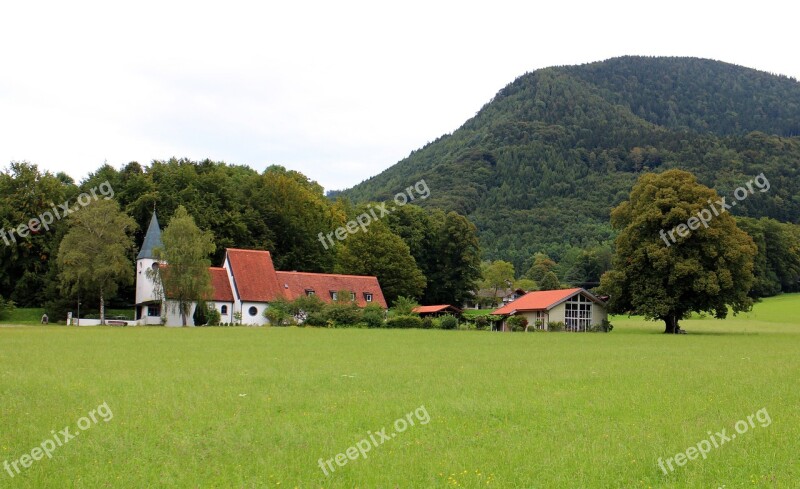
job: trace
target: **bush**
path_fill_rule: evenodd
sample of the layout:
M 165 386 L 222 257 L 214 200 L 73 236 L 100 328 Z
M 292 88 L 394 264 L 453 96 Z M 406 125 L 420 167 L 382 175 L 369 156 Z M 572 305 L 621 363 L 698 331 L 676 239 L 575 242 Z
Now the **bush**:
M 474 324 L 476 329 L 480 330 L 484 330 L 489 328 L 490 324 L 490 322 L 487 316 L 476 316 L 474 319 Z
M 442 327 L 441 320 L 438 318 L 432 318 L 432 328 L 435 329 L 442 329 Z
M 422 319 L 422 328 L 425 329 L 432 329 L 433 327 L 433 319 L 430 317 L 426 317 Z
M 516 332 L 524 331 L 528 324 L 528 320 L 523 316 L 519 315 L 510 316 L 507 320 L 507 325 L 511 331 Z
M 423 323 L 422 319 L 418 316 L 408 315 L 400 315 L 391 318 L 386 321 L 387 328 L 405 329 L 412 328 L 423 328 Z
M 9 300 L 5 300 L 1 295 L 0 298 L 0 319 L 5 319 L 15 310 L 15 305 L 13 301 Z
M 384 324 L 385 313 L 382 307 L 376 304 L 369 304 L 362 310 L 362 320 L 368 328 L 381 328 Z
M 351 326 L 361 322 L 362 316 L 362 311 L 355 303 L 345 302 L 333 302 L 335 303 L 328 304 L 323 308 L 323 312 L 328 322 L 332 322 L 336 326 Z
M 613 329 L 613 325 L 606 319 L 605 318 L 601 324 L 591 326 L 590 331 L 595 332 L 609 332 Z
M 477 329 L 475 324 L 474 322 L 470 322 L 464 321 L 458 325 L 458 329 L 461 330 L 473 330 L 473 331 Z
M 448 329 L 446 330 L 455 329 L 458 327 L 458 320 L 455 316 L 447 314 L 440 317 L 441 327 L 443 329 Z
M 314 326 L 321 327 L 327 325 L 327 320 L 325 316 L 322 312 L 316 312 L 314 313 L 309 313 L 304 323 L 305 324 L 310 326 Z
M 287 326 L 294 323 L 292 316 L 289 311 L 290 307 L 290 303 L 284 299 L 278 298 L 270 303 L 262 315 L 269 321 L 271 326 Z
M 565 326 L 564 322 L 550 322 L 548 325 L 548 330 L 557 332 L 558 331 L 564 331 L 565 327 Z
M 208 305 L 206 302 L 201 300 L 197 304 L 195 308 L 192 318 L 195 326 L 202 326 L 206 325 L 208 321 L 207 317 Z
M 314 295 L 310 296 L 302 295 L 290 303 L 290 311 L 294 314 L 299 314 L 304 313 L 308 314 L 316 312 L 320 312 L 324 308 L 325 304 L 318 296 Z
M 209 305 L 208 309 L 206 312 L 206 316 L 207 322 L 205 323 L 209 326 L 220 326 L 221 315 L 219 311 L 213 306 Z

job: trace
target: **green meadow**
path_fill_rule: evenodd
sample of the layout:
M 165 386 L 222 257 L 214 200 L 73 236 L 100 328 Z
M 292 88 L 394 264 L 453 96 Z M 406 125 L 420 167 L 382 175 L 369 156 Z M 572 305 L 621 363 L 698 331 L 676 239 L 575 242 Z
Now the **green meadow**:
M 0 326 L 0 463 L 17 461 L 18 475 L 13 468 L 0 470 L 0 487 L 65 487 L 98 488 L 188 487 L 485 488 L 638 488 L 797 487 L 800 474 L 798 455 L 800 432 L 800 293 L 767 299 L 750 312 L 722 321 L 698 317 L 681 323 L 689 335 L 662 335 L 663 325 L 625 317 L 614 317 L 612 333 L 498 333 L 475 331 L 284 328 L 215 328 Z M 724 429 L 737 437 L 699 457 L 664 473 L 657 461 L 673 457 Z M 25 469 L 18 461 L 68 426 L 75 437 Z M 335 458 L 363 440 L 371 446 L 365 456 Z M 107 417 L 82 418 L 105 403 Z M 376 446 L 368 440 L 384 429 L 389 439 Z M 324 474 L 319 461 L 332 460 L 334 471 Z M 394 430 L 398 417 L 410 424 L 401 433 Z M 746 431 L 736 433 L 737 421 L 745 421 Z

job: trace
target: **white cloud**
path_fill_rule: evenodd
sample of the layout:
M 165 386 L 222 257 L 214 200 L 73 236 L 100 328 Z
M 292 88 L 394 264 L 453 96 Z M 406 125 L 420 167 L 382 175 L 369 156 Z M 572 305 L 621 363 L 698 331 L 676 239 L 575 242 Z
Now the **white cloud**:
M 142 2 L 121 6 L 106 2 L 18 2 L 4 7 L 0 17 L 0 65 L 4 74 L 0 81 L 0 163 L 22 159 L 81 178 L 107 160 L 117 167 L 134 159 L 142 163 L 172 157 L 209 158 L 261 168 L 274 163 L 300 170 L 330 189 L 350 186 L 381 171 L 423 144 L 457 128 L 505 85 L 524 72 L 547 66 L 588 62 L 626 54 L 705 56 L 800 78 L 800 61 L 788 51 L 795 45 L 790 16 L 779 2 L 761 2 L 755 9 L 717 8 L 694 2 L 675 2 L 661 6 L 639 2 L 523 4 L 512 2 L 409 2 L 390 4 L 371 2 Z

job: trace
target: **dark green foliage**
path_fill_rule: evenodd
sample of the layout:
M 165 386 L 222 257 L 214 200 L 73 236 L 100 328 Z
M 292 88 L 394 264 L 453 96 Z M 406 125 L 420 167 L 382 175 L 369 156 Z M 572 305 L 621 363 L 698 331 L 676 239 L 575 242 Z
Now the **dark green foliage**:
M 386 327 L 389 328 L 401 329 L 404 328 L 423 328 L 423 323 L 422 319 L 418 316 L 406 315 L 401 315 L 390 318 L 386 321 Z
M 309 314 L 304 324 L 311 326 L 327 326 L 327 320 L 325 316 L 322 312 L 315 312 Z
M 14 311 L 15 305 L 13 301 L 4 299 L 1 295 L 0 297 L 0 320 L 5 319 Z
M 378 304 L 368 304 L 362 311 L 361 321 L 371 328 L 379 328 L 384 326 L 385 312 Z
M 479 315 L 481 316 L 476 316 L 473 318 L 474 324 L 475 322 L 476 329 L 481 330 L 489 329 L 490 325 L 490 322 L 486 315 Z
M 459 323 L 458 319 L 455 316 L 448 314 L 439 317 L 441 328 L 442 329 L 452 330 L 457 328 Z
M 193 316 L 194 326 L 220 326 L 221 315 L 214 305 L 201 300 L 196 307 Z
M 539 281 L 539 290 L 556 290 L 562 288 L 557 276 L 554 272 L 550 271 L 545 274 L 541 281 Z
M 669 170 L 662 174 L 644 174 L 631 191 L 630 200 L 622 203 L 612 212 L 612 223 L 620 232 L 616 242 L 616 253 L 612 270 L 603 275 L 601 289 L 609 296 L 608 309 L 610 313 L 628 313 L 644 315 L 648 319 L 665 321 L 665 333 L 680 333 L 678 322 L 693 312 L 708 312 L 721 319 L 726 317 L 730 309 L 735 313 L 749 310 L 753 302 L 747 295 L 753 283 L 753 261 L 757 248 L 750 236 L 738 228 L 734 219 L 729 213 L 721 213 L 708 223 L 708 227 L 699 226 L 670 245 L 664 235 L 678 226 L 686 226 L 687 219 L 703 210 L 713 215 L 707 208 L 709 202 L 719 200 L 716 192 L 698 183 L 693 174 L 679 170 Z
M 432 329 L 433 327 L 433 319 L 430 317 L 424 317 L 426 318 L 422 318 L 422 328 L 425 329 Z
M 564 330 L 566 326 L 564 322 L 558 322 L 550 322 L 549 321 L 547 330 L 550 331 L 555 332 L 564 331 Z
M 327 320 L 332 322 L 338 326 L 350 326 L 358 324 L 361 320 L 362 316 L 362 311 L 356 304 L 349 302 L 334 302 L 325 306 L 323 311 Z
M 461 215 L 445 213 L 437 210 L 427 211 L 414 205 L 408 205 L 398 209 L 386 218 L 387 223 L 394 233 L 403 238 L 420 269 L 427 278 L 427 285 L 421 299 L 424 304 L 461 304 L 469 292 L 475 289 L 480 276 L 479 263 L 480 250 L 477 235 L 477 228 Z
M 193 315 L 193 324 L 196 326 L 202 326 L 206 325 L 208 321 L 207 317 L 208 307 L 207 303 L 204 301 L 199 301 L 196 306 Z
M 528 324 L 528 320 L 524 316 L 518 315 L 513 315 L 508 318 L 506 322 L 511 331 L 515 332 L 519 332 L 524 331 Z
M 611 332 L 613 329 L 613 325 L 606 319 L 604 319 L 602 323 L 598 325 L 595 325 L 591 326 L 590 331 L 595 332 Z
M 348 237 L 345 243 L 339 246 L 335 271 L 339 273 L 358 275 L 375 275 L 378 279 L 385 298 L 390 303 L 400 296 L 420 297 L 425 289 L 426 279 L 418 267 L 405 242 L 383 223 L 379 221 L 371 224 L 368 230 L 359 232 Z
M 625 199 L 640 172 L 679 168 L 693 171 L 701 182 L 726 195 L 762 171 L 769 178 L 773 188 L 742 201 L 731 211 L 739 216 L 770 217 L 785 222 L 800 222 L 800 179 L 797 174 L 800 145 L 800 84 L 793 80 L 719 62 L 698 59 L 625 57 L 588 65 L 542 69 L 522 76 L 504 88 L 460 129 L 421 148 L 396 165 L 342 194 L 359 201 L 384 198 L 424 176 L 431 190 L 431 197 L 419 205 L 464 213 L 479 228 L 484 260 L 509 260 L 517 270 L 528 270 L 535 252 L 543 252 L 560 263 L 570 249 L 609 248 L 616 236 L 607 219 L 611 209 Z M 590 285 L 606 257 L 601 256 L 585 270 L 566 270 L 558 278 L 571 285 Z
M 737 225 L 752 237 L 758 249 L 754 264 L 755 282 L 749 294 L 753 297 L 763 297 L 775 295 L 781 292 L 795 292 L 800 290 L 800 226 L 796 225 L 781 223 L 775 220 L 766 218 L 757 219 L 747 218 L 736 218 Z

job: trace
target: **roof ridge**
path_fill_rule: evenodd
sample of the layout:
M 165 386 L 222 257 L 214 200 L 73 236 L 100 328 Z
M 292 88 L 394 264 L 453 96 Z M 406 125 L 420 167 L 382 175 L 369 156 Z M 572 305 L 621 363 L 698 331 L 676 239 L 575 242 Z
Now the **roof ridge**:
M 309 275 L 317 275 L 332 276 L 343 277 L 366 278 L 377 278 L 377 276 L 371 275 L 364 275 L 342 274 L 331 273 L 311 272 L 287 271 L 276 270 L 276 273 L 302 274 Z
M 254 250 L 250 249 L 230 248 L 226 248 L 226 252 L 229 251 L 251 252 L 254 253 L 265 253 L 270 254 L 270 250 Z

